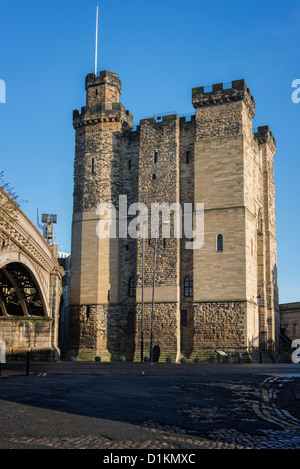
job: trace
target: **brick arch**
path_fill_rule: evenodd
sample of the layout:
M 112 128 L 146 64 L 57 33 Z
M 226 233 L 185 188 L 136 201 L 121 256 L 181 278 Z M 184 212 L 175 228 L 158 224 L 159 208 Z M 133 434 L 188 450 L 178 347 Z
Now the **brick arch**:
M 45 293 L 45 287 L 43 284 L 43 280 L 32 262 L 27 257 L 16 252 L 17 253 L 9 252 L 9 259 L 2 260 L 0 263 L 0 271 L 3 279 L 6 279 L 8 285 L 15 289 L 15 297 L 18 301 L 18 309 L 23 317 L 34 316 L 49 316 L 49 311 L 47 305 L 47 296 Z M 41 314 L 37 314 L 38 307 L 32 308 L 30 305 L 30 295 L 28 291 L 31 288 L 31 294 L 34 294 L 33 289 L 37 290 L 34 299 L 38 305 L 40 301 L 40 310 Z M 2 315 L 5 315 L 5 306 L 3 303 L 3 297 L 1 300 L 1 289 L 0 292 L 0 306 Z

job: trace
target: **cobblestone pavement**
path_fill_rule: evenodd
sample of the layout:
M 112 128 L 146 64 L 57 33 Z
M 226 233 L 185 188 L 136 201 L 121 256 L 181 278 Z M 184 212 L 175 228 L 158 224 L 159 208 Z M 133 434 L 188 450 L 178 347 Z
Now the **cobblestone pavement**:
M 300 420 L 289 410 L 283 406 L 282 395 L 286 387 L 292 383 L 294 378 L 275 376 L 251 379 L 244 376 L 240 377 L 209 375 L 205 374 L 200 376 L 196 374 L 186 378 L 181 375 L 171 375 L 169 380 L 165 381 L 160 377 L 161 383 L 165 383 L 164 393 L 169 397 L 171 410 L 167 419 L 154 406 L 155 400 L 151 401 L 146 413 L 141 413 L 141 417 L 148 413 L 150 418 L 134 418 L 130 425 L 140 433 L 140 439 L 132 438 L 128 432 L 128 438 L 102 435 L 86 431 L 79 435 L 73 434 L 39 435 L 37 430 L 34 435 L 1 433 L 0 448 L 88 449 L 119 450 L 146 449 L 144 450 L 183 449 L 300 449 Z M 128 383 L 125 371 L 110 377 L 117 382 Z M 58 396 L 51 393 L 53 384 L 51 376 L 47 398 Z M 49 378 L 48 373 L 36 373 L 36 378 Z M 130 393 L 134 395 L 134 389 L 130 388 Z M 29 401 L 24 398 L 22 402 L 33 403 Z M 128 420 L 124 412 L 123 421 Z M 77 395 L 73 390 L 73 399 Z M 176 401 L 176 396 L 181 397 Z

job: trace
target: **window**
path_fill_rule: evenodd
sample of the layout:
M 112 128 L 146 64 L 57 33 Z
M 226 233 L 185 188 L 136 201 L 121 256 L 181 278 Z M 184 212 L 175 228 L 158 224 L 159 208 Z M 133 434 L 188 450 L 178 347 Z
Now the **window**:
M 153 174 L 153 180 L 156 179 L 156 174 Z
M 217 251 L 223 251 L 223 235 L 219 234 L 217 237 Z
M 166 248 L 166 240 L 164 237 L 163 242 L 163 246 L 165 250 Z
M 187 327 L 187 310 L 181 310 L 181 327 Z
M 184 280 L 184 295 L 185 297 L 189 297 L 193 296 L 193 278 L 191 277 L 186 277 Z
M 190 164 L 190 152 L 187 152 L 186 155 L 186 164 Z
M 134 277 L 131 277 L 129 280 L 129 286 L 128 293 L 129 297 L 135 297 L 136 295 L 136 282 Z
M 128 169 L 130 172 L 131 168 L 131 160 L 129 160 L 128 163 Z
M 95 166 L 95 162 L 93 157 L 92 159 L 92 174 L 94 174 Z
M 127 328 L 128 332 L 134 332 L 135 328 L 135 313 L 133 312 L 129 312 L 127 318 Z
M 158 161 L 158 154 L 159 153 L 155 152 L 154 159 L 154 163 L 157 163 Z

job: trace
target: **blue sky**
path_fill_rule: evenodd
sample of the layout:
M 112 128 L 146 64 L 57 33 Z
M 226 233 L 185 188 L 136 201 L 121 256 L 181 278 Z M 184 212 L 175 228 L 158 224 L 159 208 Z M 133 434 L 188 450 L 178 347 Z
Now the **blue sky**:
M 300 105 L 292 102 L 292 81 L 300 78 L 299 18 L 300 6 L 298 1 L 226 1 L 202 2 L 198 0 L 125 0 L 96 0 L 8 1 L 0 0 L 0 79 L 5 80 L 7 89 L 7 104 L 0 104 L 0 168 L 23 201 L 21 207 L 30 219 L 36 224 L 36 212 L 58 213 L 57 235 L 56 242 L 69 252 L 71 245 L 74 143 L 74 131 L 72 127 L 72 112 L 85 104 L 84 80 L 87 73 L 94 72 L 94 45 L 96 4 L 100 6 L 99 43 L 99 68 L 119 73 L 123 89 L 121 101 L 134 114 L 136 122 L 143 117 L 166 112 L 192 113 L 191 88 L 244 78 L 256 100 L 256 115 L 253 126 L 269 125 L 277 141 L 277 153 L 275 159 L 277 230 L 280 303 L 300 301 L 300 260 L 298 236 L 300 232 L 299 206 L 300 194 L 299 174 L 300 166 Z

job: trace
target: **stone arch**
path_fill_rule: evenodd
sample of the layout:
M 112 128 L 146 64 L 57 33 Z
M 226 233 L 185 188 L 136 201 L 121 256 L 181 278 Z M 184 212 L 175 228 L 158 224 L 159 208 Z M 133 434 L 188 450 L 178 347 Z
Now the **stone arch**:
M 11 287 L 12 302 L 15 302 L 16 311 L 21 313 L 21 315 L 25 317 L 34 316 L 42 316 L 49 317 L 49 309 L 47 305 L 47 296 L 45 288 L 41 281 L 41 276 L 39 276 L 35 267 L 29 259 L 20 252 L 10 252 L 6 259 L 0 262 L 0 269 L 2 281 L 6 282 L 6 290 Z M 1 291 L 0 293 L 0 315 L 5 316 L 10 315 L 6 310 L 3 298 L 1 298 Z

